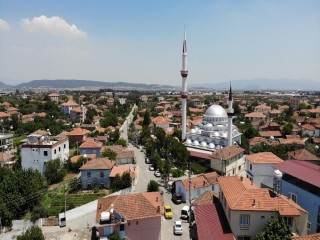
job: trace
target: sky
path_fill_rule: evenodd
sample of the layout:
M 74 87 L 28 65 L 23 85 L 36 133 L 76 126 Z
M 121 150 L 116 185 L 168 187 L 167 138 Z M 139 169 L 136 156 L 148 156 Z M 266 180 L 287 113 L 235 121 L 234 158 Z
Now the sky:
M 121 81 L 135 83 L 181 85 L 181 59 L 184 30 L 186 29 L 188 54 L 188 84 L 228 82 L 243 79 L 257 79 L 261 78 L 280 79 L 305 79 L 320 82 L 320 1 L 316 0 L 236 0 L 232 1 L 204 0 L 199 1 L 179 0 L 91 0 L 0 0 L 0 82 L 15 84 L 42 79 L 70 79 L 93 80 L 108 82 L 116 82 Z

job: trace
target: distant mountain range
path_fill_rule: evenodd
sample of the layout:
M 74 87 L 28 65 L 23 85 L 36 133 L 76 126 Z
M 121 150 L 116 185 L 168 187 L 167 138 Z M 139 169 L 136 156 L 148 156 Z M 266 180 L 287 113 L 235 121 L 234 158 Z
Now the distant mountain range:
M 291 90 L 298 91 L 296 90 L 303 91 L 310 91 L 308 90 L 316 91 L 320 91 L 320 83 L 315 81 L 307 80 L 280 79 L 254 79 L 252 80 L 237 80 L 231 81 L 232 89 L 237 90 L 269 90 L 278 91 Z M 190 88 L 202 88 L 206 89 L 225 90 L 229 88 L 231 82 L 218 82 L 220 83 L 215 83 L 189 84 Z
M 35 80 L 15 85 L 8 85 L 0 81 L 0 88 L 22 89 L 37 88 L 65 88 L 72 89 L 87 88 L 85 89 L 94 88 L 107 88 L 122 89 L 145 90 L 163 90 L 180 91 L 182 86 L 175 86 L 155 84 L 132 83 L 124 82 L 108 82 L 85 80 L 66 80 L 61 79 L 57 80 Z M 320 83 L 315 81 L 307 80 L 279 79 L 255 79 L 251 80 L 235 80 L 231 82 L 233 90 L 264 90 L 283 91 L 287 90 L 300 91 L 306 91 L 310 90 L 315 91 L 320 91 Z M 229 82 L 209 83 L 194 84 L 189 82 L 189 90 L 196 89 L 202 89 L 225 90 L 229 88 Z

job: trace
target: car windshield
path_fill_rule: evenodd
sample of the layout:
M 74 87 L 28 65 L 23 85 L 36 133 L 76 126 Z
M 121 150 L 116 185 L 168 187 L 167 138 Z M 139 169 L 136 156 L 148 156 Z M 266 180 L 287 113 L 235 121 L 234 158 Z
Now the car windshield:
M 170 208 L 166 208 L 165 211 L 167 212 L 171 212 L 171 209 Z
M 176 224 L 176 228 L 181 228 L 181 225 L 180 224 Z

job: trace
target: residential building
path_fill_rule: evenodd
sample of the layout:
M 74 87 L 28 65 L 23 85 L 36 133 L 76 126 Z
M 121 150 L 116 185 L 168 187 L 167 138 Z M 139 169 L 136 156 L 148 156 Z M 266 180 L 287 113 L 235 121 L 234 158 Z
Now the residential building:
M 308 161 L 315 164 L 320 165 L 320 160 L 317 156 L 313 154 L 309 151 L 306 149 L 303 148 L 288 152 L 289 159 L 296 160 Z
M 61 111 L 65 114 L 67 115 L 71 113 L 70 112 L 73 108 L 80 107 L 78 106 L 80 105 L 75 102 L 71 100 L 70 100 L 66 102 L 61 104 L 60 107 Z
M 67 133 L 67 135 L 69 139 L 70 142 L 81 144 L 82 142 L 86 140 L 90 132 L 91 131 L 84 129 L 80 128 L 76 128 L 71 131 Z
M 271 152 L 260 152 L 258 153 L 251 154 L 245 156 L 246 162 L 246 177 L 250 179 L 256 186 L 261 187 L 267 187 L 273 190 L 274 170 L 273 165 L 284 161 Z
M 239 175 L 244 176 L 246 175 L 245 170 L 245 160 L 244 149 L 238 146 L 232 146 L 228 147 L 222 148 L 211 153 L 211 168 L 218 172 L 223 176 L 232 176 L 236 175 L 241 176 Z
M 205 192 L 207 191 L 211 191 L 215 190 L 215 186 L 217 183 L 217 177 L 219 176 L 216 172 L 212 172 L 210 173 L 202 174 L 197 176 L 193 176 L 191 179 L 191 200 L 196 199 Z M 174 182 L 175 193 L 180 194 L 182 197 L 182 201 L 186 203 L 189 199 L 189 191 L 190 183 L 189 178 L 183 178 L 185 179 L 178 180 Z
M 120 145 L 112 145 L 108 146 L 105 146 L 101 147 L 100 152 L 100 154 L 106 150 L 107 149 L 109 149 L 117 154 L 116 159 L 116 164 L 118 165 L 127 164 L 131 164 L 135 163 L 135 155 L 133 150 L 129 150 L 129 149 Z
M 82 189 L 106 188 L 110 188 L 110 181 L 109 176 L 112 168 L 115 164 L 115 162 L 110 160 L 107 158 L 95 158 L 91 160 L 89 160 L 78 170 L 80 170 L 81 178 L 80 176 L 81 181 L 81 185 Z
M 27 141 L 21 145 L 21 163 L 23 169 L 28 169 L 30 168 L 38 171 L 43 174 L 45 170 L 46 163 L 52 160 L 56 159 L 60 159 L 61 162 L 68 160 L 69 154 L 69 142 L 68 138 L 55 139 L 54 137 L 50 137 L 47 131 L 38 130 L 31 134 L 27 136 Z
M 245 114 L 245 118 L 248 118 L 251 122 L 258 121 L 266 120 L 266 115 L 262 114 L 264 113 L 258 112 L 253 112 Z
M 296 160 L 289 160 L 275 165 L 274 168 L 280 170 L 283 175 L 281 181 L 281 193 L 287 197 L 301 206 L 309 212 L 308 227 L 308 234 L 315 233 L 320 233 L 320 170 L 320 166 L 313 164 L 309 162 Z
M 292 200 L 282 195 L 276 193 L 269 189 L 265 188 L 260 189 L 247 178 L 235 176 L 230 176 L 228 177 L 219 177 L 218 181 L 220 188 L 219 198 L 233 234 L 237 240 L 247 240 L 252 239 L 258 232 L 263 230 L 268 221 L 275 218 L 284 220 L 292 233 L 300 235 L 307 235 L 307 228 L 308 212 Z
M 157 117 L 152 120 L 153 128 L 153 132 L 157 126 L 158 127 L 159 127 L 165 130 L 168 128 L 169 128 L 169 124 L 171 123 L 171 120 L 168 118 L 160 116 Z
M 195 210 L 193 210 L 196 224 L 195 225 L 197 229 L 197 240 L 235 240 L 226 217 L 223 211 L 223 209 L 218 197 L 218 193 L 211 191 L 206 191 L 194 201 L 193 205 Z
M 162 195 L 158 192 L 146 192 L 142 193 L 134 193 L 116 196 L 110 196 L 98 199 L 97 207 L 96 220 L 98 224 L 99 236 L 101 237 L 106 237 L 115 232 L 119 234 L 122 238 L 126 237 L 131 240 L 161 240 L 161 218 L 162 216 L 164 203 Z
M 81 155 L 86 154 L 96 154 L 96 156 L 98 156 L 100 155 L 100 151 L 102 146 L 102 143 L 97 141 L 94 140 L 96 139 L 91 138 L 87 138 L 85 142 L 84 142 L 79 146 L 79 150 Z
M 13 168 L 13 164 L 17 161 L 15 161 L 15 156 L 10 154 L 11 153 L 0 152 L 0 167 L 2 168 L 6 168 L 10 170 L 14 169 Z
M 70 110 L 70 118 L 72 122 L 77 123 L 83 123 L 86 117 L 86 114 L 87 110 L 85 106 L 80 106 L 82 107 L 76 107 Z
M 60 99 L 60 94 L 56 93 L 51 93 L 47 96 L 49 96 L 50 100 L 55 102 L 59 103 Z
M 14 137 L 13 134 L 0 133 L 0 152 L 6 152 L 11 151 L 11 150 L 13 147 L 13 141 Z

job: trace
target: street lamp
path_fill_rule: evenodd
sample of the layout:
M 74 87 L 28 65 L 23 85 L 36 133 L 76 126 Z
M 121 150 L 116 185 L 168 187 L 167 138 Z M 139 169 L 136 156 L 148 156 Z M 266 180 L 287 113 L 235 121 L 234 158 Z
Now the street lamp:
M 87 158 L 88 158 L 87 154 L 84 154 L 83 156 L 85 160 L 85 164 L 87 162 Z

